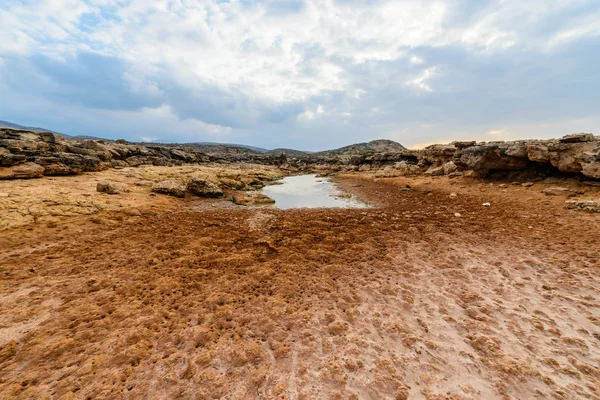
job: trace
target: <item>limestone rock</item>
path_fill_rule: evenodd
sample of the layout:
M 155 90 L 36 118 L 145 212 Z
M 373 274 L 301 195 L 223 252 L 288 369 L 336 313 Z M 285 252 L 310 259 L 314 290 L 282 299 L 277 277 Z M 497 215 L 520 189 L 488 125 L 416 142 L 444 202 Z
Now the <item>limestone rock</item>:
M 396 162 L 394 165 L 394 169 L 396 169 L 399 176 L 404 176 L 415 175 L 419 174 L 422 170 L 417 166 L 419 165 L 409 163 L 406 161 L 399 161 L 401 162 Z
M 543 191 L 546 196 L 573 196 L 575 193 L 571 190 L 567 188 L 561 187 L 549 187 L 551 188 L 547 188 Z
M 204 197 L 214 198 L 223 196 L 224 194 L 220 187 L 213 183 L 203 179 L 199 178 L 192 178 L 187 185 L 187 191 L 197 196 Z
M 453 161 L 449 161 L 443 165 L 443 173 L 446 175 L 448 175 L 456 171 L 458 167 L 456 165 Z
M 23 179 L 38 178 L 44 175 L 44 167 L 35 163 L 28 162 L 28 163 L 21 164 L 7 168 L 0 168 L 0 179 Z
M 119 194 L 121 190 L 121 188 L 117 184 L 109 182 L 98 182 L 96 187 L 96 191 L 99 192 L 110 194 Z
M 152 192 L 158 193 L 165 194 L 181 198 L 185 196 L 186 191 L 186 187 L 178 182 L 171 180 L 166 180 L 154 184 L 151 188 Z
M 242 190 L 246 188 L 245 184 L 239 180 L 234 179 L 230 178 L 219 178 L 219 186 L 224 188 L 238 190 Z
M 232 199 L 235 204 L 248 206 L 251 205 L 263 205 L 274 204 L 275 200 L 263 194 L 257 193 L 243 193 L 241 194 L 235 194 Z
M 587 142 L 591 142 L 595 141 L 595 138 L 593 134 L 589 133 L 574 133 L 576 134 L 572 134 L 566 135 L 560 139 L 558 140 L 562 143 L 572 143 Z
M 585 211 L 590 212 L 596 212 L 600 213 L 600 200 L 570 200 L 566 202 L 566 209 L 573 209 Z
M 444 166 L 431 166 L 425 173 L 426 175 L 435 176 L 439 176 L 444 175 Z

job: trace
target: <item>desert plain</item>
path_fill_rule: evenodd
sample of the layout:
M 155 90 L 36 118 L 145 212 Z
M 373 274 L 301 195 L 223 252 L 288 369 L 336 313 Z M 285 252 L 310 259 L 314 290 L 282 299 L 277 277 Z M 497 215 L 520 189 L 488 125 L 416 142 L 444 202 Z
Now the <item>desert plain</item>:
M 332 179 L 341 189 L 371 206 L 357 209 L 291 209 L 237 206 L 229 201 L 230 189 L 223 198 L 175 197 L 150 192 L 153 181 L 180 176 L 210 179 L 235 175 L 240 181 L 268 183 L 289 173 L 275 166 L 235 164 L 228 165 L 144 166 L 26 180 L 0 180 L 0 398 L 5 399 L 451 399 L 600 399 L 600 214 L 565 209 L 565 195 L 549 196 L 543 192 L 557 183 L 541 179 L 526 185 L 508 180 L 475 179 L 461 176 L 378 176 L 370 171 L 337 173 Z M 560 186 L 584 199 L 600 198 L 600 187 L 566 179 Z M 95 191 L 98 181 L 118 182 L 121 192 L 113 195 Z

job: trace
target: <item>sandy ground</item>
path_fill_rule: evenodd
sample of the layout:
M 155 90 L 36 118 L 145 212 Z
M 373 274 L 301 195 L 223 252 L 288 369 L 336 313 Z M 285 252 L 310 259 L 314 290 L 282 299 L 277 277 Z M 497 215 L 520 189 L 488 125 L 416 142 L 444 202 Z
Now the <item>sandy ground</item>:
M 293 210 L 226 208 L 213 201 L 141 197 L 144 206 L 161 201 L 160 212 L 115 217 L 107 211 L 98 212 L 96 224 L 85 216 L 0 231 L 0 398 L 33 399 L 177 398 L 214 399 L 600 399 L 600 260 L 600 216 L 563 209 L 565 198 L 543 196 L 541 183 L 529 188 L 439 178 L 427 179 L 344 177 L 341 186 L 380 207 L 365 209 L 323 210 Z M 598 188 L 588 188 L 586 196 L 599 197 Z

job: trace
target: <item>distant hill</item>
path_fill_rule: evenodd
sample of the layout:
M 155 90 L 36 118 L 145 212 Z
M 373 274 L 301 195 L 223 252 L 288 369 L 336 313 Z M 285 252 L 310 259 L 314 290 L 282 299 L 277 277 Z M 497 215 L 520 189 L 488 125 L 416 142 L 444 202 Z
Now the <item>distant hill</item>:
M 47 131 L 55 133 L 58 133 L 47 129 L 42 128 L 25 126 L 17 124 L 2 120 L 0 120 L 0 128 L 8 128 L 25 130 L 34 131 L 41 131 L 39 132 Z M 68 135 L 63 135 L 66 136 Z
M 9 128 L 16 129 L 33 131 L 40 132 L 51 132 L 53 133 L 69 139 L 83 139 L 104 140 L 108 140 L 102 138 L 90 136 L 85 136 L 81 135 L 77 136 L 73 136 L 51 130 L 50 129 L 35 127 L 25 126 L 13 123 L 6 121 L 0 120 L 0 128 Z
M 315 155 L 334 155 L 355 154 L 359 154 L 377 152 L 395 152 L 407 149 L 399 143 L 391 140 L 383 139 L 362 143 L 354 144 L 337 149 L 313 153 Z
M 338 149 L 316 152 L 309 152 L 285 148 L 277 148 L 272 150 L 248 145 L 208 142 L 178 143 L 140 142 L 127 142 L 134 144 L 142 145 L 150 147 L 184 147 L 191 148 L 209 154 L 225 154 L 229 153 L 242 154 L 262 154 L 278 156 L 284 154 L 289 157 L 300 157 L 313 155 L 322 156 L 344 155 L 361 154 L 379 152 L 395 152 L 407 149 L 396 141 L 381 139 L 368 142 L 349 145 Z M 8 128 L 35 131 L 48 131 L 62 136 L 68 139 L 81 140 L 86 139 L 110 141 L 114 140 L 91 136 L 73 136 L 64 134 L 43 128 L 24 126 L 6 121 L 0 120 L 0 128 Z
M 272 150 L 266 151 L 266 153 L 264 154 L 278 156 L 282 154 L 285 154 L 286 156 L 295 157 L 306 156 L 312 153 L 292 149 L 282 148 L 278 148 Z
M 269 150 L 252 146 L 236 144 L 232 144 L 208 142 L 182 143 L 170 143 L 148 142 L 144 142 L 142 143 L 134 143 L 150 147 L 166 147 L 189 148 L 208 154 L 225 154 L 229 153 L 242 154 L 264 154 Z
M 238 144 L 221 143 L 213 142 L 194 142 L 189 144 L 189 145 L 203 146 L 213 146 L 232 147 L 236 147 L 248 149 L 258 153 L 266 153 L 270 150 L 267 149 L 253 146 Z

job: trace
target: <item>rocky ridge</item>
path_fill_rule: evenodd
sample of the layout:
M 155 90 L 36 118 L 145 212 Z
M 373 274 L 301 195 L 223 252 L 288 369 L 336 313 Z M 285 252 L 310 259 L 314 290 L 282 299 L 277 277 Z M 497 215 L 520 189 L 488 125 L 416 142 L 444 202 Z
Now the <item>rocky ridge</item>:
M 0 128 L 0 179 L 36 178 L 41 176 L 66 175 L 112 168 L 136 167 L 141 165 L 170 166 L 188 164 L 227 163 L 248 163 L 278 166 L 291 172 L 323 172 L 370 171 L 382 176 L 402 176 L 424 174 L 434 176 L 439 175 L 481 177 L 500 175 L 513 179 L 528 179 L 555 175 L 560 173 L 574 175 L 586 179 L 600 179 L 600 137 L 587 133 L 570 134 L 559 139 L 492 142 L 461 141 L 443 145 L 432 145 L 420 150 L 406 150 L 334 154 L 275 155 L 247 152 L 231 152 L 208 154 L 191 147 L 135 144 L 100 140 L 75 140 L 63 138 L 50 132 L 41 132 L 4 128 Z

